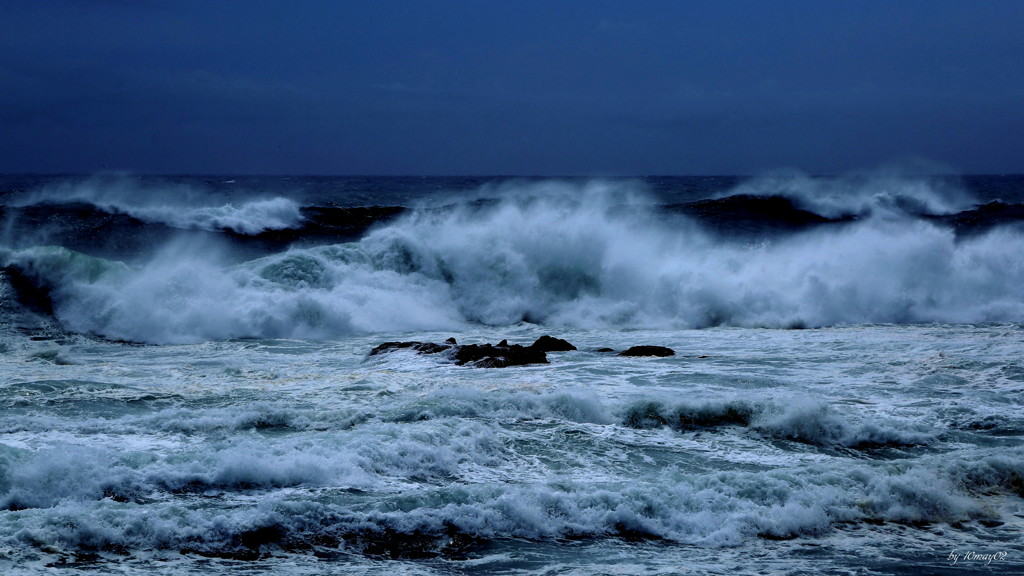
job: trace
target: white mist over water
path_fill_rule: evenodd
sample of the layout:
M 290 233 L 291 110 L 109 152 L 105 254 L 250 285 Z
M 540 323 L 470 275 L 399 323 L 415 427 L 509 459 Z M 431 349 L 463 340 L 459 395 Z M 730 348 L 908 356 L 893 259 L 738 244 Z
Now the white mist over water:
M 231 267 L 211 255 L 209 246 L 173 244 L 142 267 L 131 268 L 53 248 L 36 248 L 6 253 L 4 263 L 17 265 L 52 289 L 57 317 L 72 330 L 143 342 L 184 342 L 241 337 L 329 338 L 347 334 L 410 330 L 451 330 L 470 323 L 507 325 L 525 321 L 552 326 L 592 328 L 687 328 L 720 325 L 747 327 L 830 326 L 840 324 L 938 322 L 1024 322 L 1024 236 L 1019 229 L 1001 228 L 960 240 L 949 230 L 918 219 L 882 217 L 780 236 L 753 245 L 713 238 L 685 219 L 660 216 L 643 196 L 607 183 L 540 182 L 503 190 L 496 199 L 440 209 L 423 208 L 371 232 L 359 242 L 312 248 L 298 248 Z

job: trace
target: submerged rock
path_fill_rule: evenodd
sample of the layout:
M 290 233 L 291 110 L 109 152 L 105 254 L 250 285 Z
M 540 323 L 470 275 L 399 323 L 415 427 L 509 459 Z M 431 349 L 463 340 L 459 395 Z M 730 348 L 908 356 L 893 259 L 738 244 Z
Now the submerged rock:
M 634 346 L 620 353 L 619 356 L 624 356 L 641 357 L 646 356 L 663 357 L 674 356 L 675 354 L 674 350 L 661 346 L 642 345 L 640 346 Z
M 547 335 L 543 335 L 534 342 L 530 347 L 536 349 L 546 352 L 565 351 L 572 351 L 577 349 L 574 345 L 565 340 L 557 338 Z

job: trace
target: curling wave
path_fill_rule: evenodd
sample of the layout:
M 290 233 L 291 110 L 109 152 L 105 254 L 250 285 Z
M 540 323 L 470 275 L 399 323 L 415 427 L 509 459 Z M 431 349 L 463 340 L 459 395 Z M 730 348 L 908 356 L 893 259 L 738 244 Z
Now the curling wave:
M 15 205 L 22 208 L 38 205 L 62 205 L 77 203 L 91 206 L 111 214 L 124 214 L 146 223 L 157 223 L 180 229 L 222 230 L 251 235 L 270 230 L 278 230 L 298 227 L 302 221 L 301 207 L 295 200 L 281 196 L 234 199 L 218 198 L 204 189 L 189 185 L 165 182 L 147 183 L 124 176 L 98 176 L 82 181 L 69 181 L 46 187 L 23 198 Z

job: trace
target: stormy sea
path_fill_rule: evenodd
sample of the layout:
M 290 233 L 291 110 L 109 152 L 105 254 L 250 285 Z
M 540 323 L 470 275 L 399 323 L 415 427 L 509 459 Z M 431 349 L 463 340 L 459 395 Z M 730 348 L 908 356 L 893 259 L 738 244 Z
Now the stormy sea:
M 532 575 L 577 574 L 1022 574 L 1024 563 L 1024 177 L 869 174 L 829 177 L 783 172 L 756 177 L 538 178 L 0 176 L 0 574 L 17 574 Z

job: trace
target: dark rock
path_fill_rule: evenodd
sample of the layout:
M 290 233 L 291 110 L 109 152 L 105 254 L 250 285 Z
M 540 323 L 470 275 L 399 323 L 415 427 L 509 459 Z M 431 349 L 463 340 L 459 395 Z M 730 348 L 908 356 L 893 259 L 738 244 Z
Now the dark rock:
M 511 366 L 548 363 L 545 352 L 535 348 L 518 345 L 508 345 L 504 340 L 496 346 L 488 344 L 478 345 L 465 345 L 455 347 L 453 354 L 456 364 L 461 365 L 471 364 L 476 367 L 489 368 L 497 368 Z
M 543 335 L 534 342 L 531 347 L 545 352 L 568 351 L 578 350 L 577 348 L 566 340 L 552 337 L 548 335 Z
M 507 340 L 503 340 L 496 345 L 487 344 L 477 345 L 455 345 L 455 338 L 449 338 L 445 344 L 412 341 L 404 342 L 385 342 L 372 349 L 368 356 L 373 356 L 391 352 L 395 350 L 409 349 L 421 354 L 435 354 L 447 351 L 446 356 L 459 365 L 471 365 L 477 367 L 489 368 L 548 363 L 544 349 L 508 344 Z
M 449 350 L 453 346 L 445 344 L 439 344 L 428 342 L 422 342 L 411 341 L 407 342 L 386 342 L 374 348 L 369 354 L 371 356 L 387 353 L 401 349 L 411 349 L 422 354 L 433 354 Z
M 286 537 L 287 533 L 282 527 L 275 525 L 270 525 L 242 532 L 239 536 L 241 544 L 247 548 L 251 549 L 258 548 L 263 545 L 278 543 Z
M 644 356 L 667 357 L 676 355 L 672 349 L 666 347 L 645 345 L 641 346 L 634 346 L 620 353 L 619 356 L 633 356 L 637 357 Z
M 595 352 L 602 353 L 609 353 L 614 352 L 614 349 L 606 347 L 602 347 L 595 350 Z

